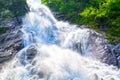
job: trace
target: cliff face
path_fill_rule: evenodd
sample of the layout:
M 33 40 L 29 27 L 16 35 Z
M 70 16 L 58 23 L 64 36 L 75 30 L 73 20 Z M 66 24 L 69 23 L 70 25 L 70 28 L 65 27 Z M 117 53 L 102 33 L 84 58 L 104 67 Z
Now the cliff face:
M 28 10 L 27 3 L 26 5 L 26 0 L 5 0 L 7 1 L 3 0 L 0 0 L 0 63 L 5 62 L 5 61 L 11 59 L 21 48 L 22 50 L 23 45 L 22 40 L 22 35 L 21 37 L 22 33 L 21 30 L 20 30 L 22 22 L 22 17 L 20 16 L 24 16 Z
M 6 30 L 6 33 L 1 34 L 0 37 L 0 63 L 5 62 L 7 60 L 11 59 L 17 52 L 23 48 L 22 37 L 22 33 L 20 29 L 21 27 L 21 22 L 20 24 L 21 20 L 22 19 L 18 20 L 15 18 L 8 18 L 4 20 L 1 22 L 2 27 L 3 25 Z

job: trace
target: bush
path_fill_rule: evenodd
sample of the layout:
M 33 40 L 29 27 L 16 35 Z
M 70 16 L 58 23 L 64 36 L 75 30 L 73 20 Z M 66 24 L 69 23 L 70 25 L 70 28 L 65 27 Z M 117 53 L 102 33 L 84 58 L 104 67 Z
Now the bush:
M 109 36 L 110 37 L 106 36 L 106 39 L 107 37 L 110 43 L 114 43 L 116 40 L 116 39 L 120 42 L 120 39 L 117 39 L 118 38 L 120 38 L 120 5 L 119 7 L 120 3 L 120 0 L 42 0 L 43 3 L 47 5 L 53 10 L 60 13 L 61 16 L 61 14 L 65 16 L 65 19 L 67 19 L 72 22 L 78 24 L 85 24 L 89 25 L 94 29 L 98 31 L 100 31 L 100 30 L 105 32 L 107 36 L 108 34 Z M 115 38 L 116 36 L 117 38 Z
M 25 14 L 27 12 L 26 7 L 27 7 L 26 0 L 0 0 L 0 12 L 2 12 L 8 10 L 12 13 L 13 17 L 21 16 Z M 7 13 L 7 15 L 8 15 L 8 14 Z

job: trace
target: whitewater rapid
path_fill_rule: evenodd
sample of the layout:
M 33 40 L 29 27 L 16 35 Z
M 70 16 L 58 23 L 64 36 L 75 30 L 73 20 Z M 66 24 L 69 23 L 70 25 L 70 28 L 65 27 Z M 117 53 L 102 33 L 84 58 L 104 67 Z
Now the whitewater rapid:
M 17 53 L 15 57 L 10 61 L 4 64 L 3 68 L 0 72 L 0 80 L 120 80 L 120 71 L 116 67 L 107 65 L 108 64 L 101 63 L 100 61 L 105 53 L 105 45 L 103 45 L 102 37 L 103 36 L 98 33 L 92 30 L 85 28 L 78 28 L 77 25 L 71 25 L 68 23 L 56 20 L 53 15 L 49 9 L 49 8 L 42 4 L 40 0 L 27 0 L 28 5 L 31 11 L 24 16 L 23 21 L 21 32 L 22 30 L 23 34 L 24 49 Z

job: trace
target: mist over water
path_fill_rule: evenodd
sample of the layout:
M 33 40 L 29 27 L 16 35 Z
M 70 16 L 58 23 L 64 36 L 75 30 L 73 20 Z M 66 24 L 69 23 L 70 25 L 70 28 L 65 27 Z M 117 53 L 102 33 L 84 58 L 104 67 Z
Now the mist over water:
M 0 80 L 120 80 L 120 71 L 116 68 L 112 66 L 107 66 L 109 65 L 100 62 L 99 60 L 101 59 L 105 52 L 104 47 L 105 49 L 105 45 L 102 44 L 102 36 L 96 32 L 92 30 L 85 28 L 78 28 L 77 25 L 71 25 L 68 23 L 56 20 L 53 15 L 49 9 L 49 8 L 42 4 L 41 4 L 40 0 L 27 0 L 28 5 L 30 9 L 30 12 L 26 14 L 26 15 L 23 19 L 23 26 L 21 30 L 24 34 L 23 35 L 24 49 L 23 49 L 19 52 L 17 54 L 14 59 L 4 65 L 3 68 L 0 73 Z

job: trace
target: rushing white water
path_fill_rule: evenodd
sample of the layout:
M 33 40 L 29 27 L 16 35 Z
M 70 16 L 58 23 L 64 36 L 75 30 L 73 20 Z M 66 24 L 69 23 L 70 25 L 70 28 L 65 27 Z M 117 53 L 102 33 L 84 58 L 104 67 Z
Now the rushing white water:
M 0 73 L 0 80 L 120 80 L 120 73 L 118 69 L 112 66 L 109 66 L 98 61 L 99 60 L 101 59 L 105 52 L 105 45 L 102 44 L 102 39 L 101 35 L 92 30 L 79 28 L 78 29 L 76 25 L 71 25 L 67 23 L 61 22 L 56 20 L 50 11 L 47 7 L 41 4 L 40 0 L 27 0 L 27 2 L 30 8 L 30 12 L 23 18 L 23 26 L 22 30 L 24 34 L 23 37 L 24 44 L 25 48 L 23 49 L 18 53 L 17 54 L 13 60 L 4 64 L 3 68 Z

